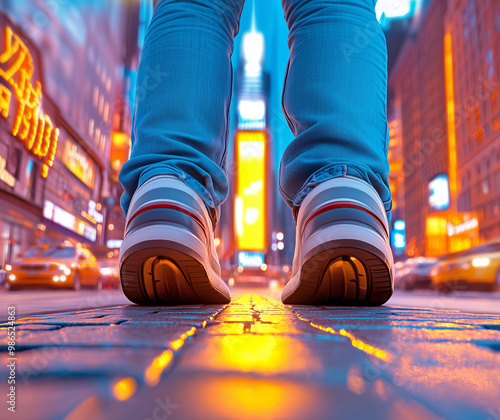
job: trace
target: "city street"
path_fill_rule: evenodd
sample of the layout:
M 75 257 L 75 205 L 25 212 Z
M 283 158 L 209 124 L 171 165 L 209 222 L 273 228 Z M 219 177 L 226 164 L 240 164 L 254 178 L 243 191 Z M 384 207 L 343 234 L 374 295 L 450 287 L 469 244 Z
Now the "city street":
M 454 296 L 442 296 L 429 292 L 399 293 L 385 306 L 370 308 L 283 306 L 279 300 L 279 289 L 234 289 L 232 303 L 228 305 L 192 305 L 173 307 L 141 307 L 125 304 L 113 306 L 121 291 L 100 291 L 111 296 L 102 308 L 20 318 L 16 324 L 17 380 L 17 418 L 59 419 L 156 419 L 302 419 L 363 418 L 368 407 L 374 419 L 499 419 L 498 391 L 500 384 L 500 315 L 495 315 L 500 295 L 477 294 Z M 23 294 L 23 301 L 33 301 L 36 293 L 47 304 L 56 302 L 61 292 L 26 292 L 2 293 L 2 309 Z M 456 306 L 471 307 L 473 301 L 485 308 L 481 314 L 458 311 Z M 74 297 L 95 295 L 98 302 L 98 292 L 72 292 Z M 415 307 L 430 305 L 443 306 L 434 310 Z M 6 334 L 2 334 L 2 348 L 6 350 Z
M 107 307 L 119 305 L 126 305 L 131 304 L 121 290 L 111 289 L 105 289 L 100 291 L 90 290 L 75 291 L 40 289 L 28 289 L 20 291 L 10 292 L 0 288 L 0 307 L 4 308 L 10 305 L 16 305 L 18 317 L 41 314 Z M 393 296 L 385 306 L 401 306 L 436 309 L 456 310 L 466 312 L 500 314 L 500 292 L 493 293 L 489 292 L 456 292 L 449 294 L 444 294 L 428 290 L 406 292 L 397 289 Z M 245 291 L 258 294 L 263 293 L 270 295 L 279 300 L 281 289 L 245 289 L 237 288 L 233 293 L 241 293 Z M 8 314 L 4 310 L 0 315 L 0 322 L 5 322 Z
M 500 420 L 500 0 L 245 1 L 32 1 L 4 0 L 0 4 L 0 345 L 3 357 L 0 369 L 1 419 L 42 420 L 335 420 Z M 383 306 L 322 306 L 331 303 Z
M 98 291 L 92 290 L 71 291 L 67 290 L 33 289 L 29 289 L 11 292 L 0 288 L 0 308 L 5 308 L 10 305 L 15 305 L 18 316 L 24 317 L 29 315 L 42 314 L 97 308 L 130 303 L 121 290 L 111 289 L 106 289 Z M 4 309 L 0 315 L 0 322 L 5 322 L 7 319 L 7 313 Z

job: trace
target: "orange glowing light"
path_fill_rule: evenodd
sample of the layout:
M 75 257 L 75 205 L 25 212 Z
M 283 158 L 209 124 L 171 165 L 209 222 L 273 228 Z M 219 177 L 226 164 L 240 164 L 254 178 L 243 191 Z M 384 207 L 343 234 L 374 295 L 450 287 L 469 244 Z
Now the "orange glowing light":
M 162 373 L 171 363 L 173 359 L 174 352 L 180 349 L 185 343 L 186 339 L 190 336 L 194 335 L 197 329 L 196 327 L 192 327 L 192 328 L 184 333 L 177 339 L 170 342 L 170 349 L 163 351 L 160 355 L 155 358 L 147 368 L 144 375 L 145 381 L 148 385 L 153 386 L 157 385 L 161 377 Z
M 301 320 L 309 323 L 313 327 L 325 332 L 335 335 L 341 335 L 349 338 L 351 342 L 352 346 L 360 350 L 369 355 L 371 355 L 383 361 L 388 362 L 392 362 L 393 358 L 391 354 L 388 352 L 370 345 L 357 338 L 352 334 L 348 332 L 344 329 L 337 331 L 329 327 L 325 327 L 308 320 L 298 314 L 295 315 Z
M 63 157 L 62 161 L 69 170 L 88 187 L 92 189 L 94 187 L 96 168 L 94 161 L 90 157 L 83 149 L 67 138 L 64 147 Z
M 153 386 L 157 385 L 160 379 L 161 375 L 165 368 L 169 366 L 173 359 L 173 354 L 172 350 L 168 349 L 163 352 L 153 360 L 146 370 L 144 377 L 145 381 L 149 386 Z
M 0 85 L 0 113 L 4 118 L 8 118 L 9 114 L 10 103 L 11 93 L 8 89 L 8 88 L 2 85 Z
M 131 141 L 129 136 L 126 133 L 118 131 L 112 131 L 111 141 L 110 160 L 112 170 L 119 171 L 128 158 Z
M 175 351 L 179 349 L 184 345 L 185 341 L 188 337 L 193 335 L 196 331 L 196 327 L 192 327 L 190 330 L 180 336 L 180 338 L 175 340 L 170 343 L 170 347 Z
M 137 389 L 137 383 L 135 379 L 130 377 L 122 379 L 115 383 L 113 387 L 113 394 L 115 398 L 121 401 L 125 401 L 134 395 Z
M 203 381 L 197 381 L 192 384 L 192 394 L 197 396 L 197 407 L 203 407 L 214 418 L 226 419 L 235 418 L 243 420 L 293 419 L 313 419 L 321 417 L 318 407 L 322 407 L 322 395 L 306 381 L 274 380 L 251 375 L 247 376 L 213 375 Z M 199 418 L 199 413 L 195 404 L 191 407 L 183 407 L 183 414 L 186 413 L 186 418 Z M 220 398 L 222 394 L 224 398 Z
M 50 118 L 42 113 L 41 107 L 42 89 L 40 81 L 35 81 L 34 86 L 31 82 L 34 71 L 33 59 L 27 47 L 20 38 L 10 27 L 6 26 L 3 33 L 3 51 L 0 55 L 0 75 L 11 87 L 17 102 L 17 107 L 11 129 L 11 134 L 23 142 L 26 149 L 30 151 L 42 161 L 42 177 L 47 177 L 49 168 L 53 165 L 59 134 L 59 129 L 54 129 Z M 0 115 L 5 118 L 9 118 L 11 92 L 4 86 L 0 85 Z
M 263 251 L 266 247 L 266 133 L 261 131 L 239 131 L 236 138 L 236 155 L 238 171 L 235 204 L 235 228 L 237 235 L 237 248 L 246 250 Z
M 452 38 L 450 33 L 447 33 L 444 38 L 445 83 L 446 93 L 447 120 L 448 130 L 449 175 L 450 202 L 453 210 L 456 208 L 457 186 L 457 161 L 456 138 L 455 113 L 454 91 L 453 72 Z

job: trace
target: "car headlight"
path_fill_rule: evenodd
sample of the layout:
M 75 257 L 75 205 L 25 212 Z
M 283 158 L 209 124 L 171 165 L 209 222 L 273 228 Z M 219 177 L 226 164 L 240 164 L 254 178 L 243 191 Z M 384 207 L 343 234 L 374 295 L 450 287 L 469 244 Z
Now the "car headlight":
M 63 271 L 66 276 L 70 274 L 71 272 L 71 270 L 65 265 L 63 264 L 59 266 L 59 270 Z
M 490 259 L 486 257 L 477 257 L 472 260 L 472 266 L 475 267 L 485 267 L 489 265 L 490 263 Z
M 112 274 L 113 270 L 112 268 L 108 267 L 104 267 L 100 269 L 100 270 L 101 275 L 107 276 Z
M 12 270 L 12 266 L 10 264 L 6 264 L 5 267 L 5 271 L 10 271 Z

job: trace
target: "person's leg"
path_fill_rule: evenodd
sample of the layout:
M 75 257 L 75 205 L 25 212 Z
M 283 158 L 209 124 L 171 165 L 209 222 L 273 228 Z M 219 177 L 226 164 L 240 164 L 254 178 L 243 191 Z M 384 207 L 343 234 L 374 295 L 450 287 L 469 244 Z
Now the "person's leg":
M 231 56 L 234 38 L 237 33 L 243 0 L 163 0 L 157 5 L 147 34 L 139 68 L 130 160 L 124 165 L 120 174 L 120 181 L 123 187 L 122 206 L 127 216 L 125 237 L 120 250 L 120 275 L 123 291 L 130 300 L 140 304 L 227 303 L 230 299 L 230 291 L 222 279 L 220 267 L 214 244 L 214 229 L 218 207 L 227 196 L 228 184 L 225 170 L 232 78 Z
M 318 183 L 346 174 L 363 179 L 371 184 L 379 194 L 388 213 L 391 209 L 391 196 L 388 184 L 388 134 L 386 113 L 387 57 L 385 37 L 375 15 L 375 0 L 282 0 L 289 31 L 290 56 L 283 94 L 283 108 L 291 129 L 296 137 L 284 153 L 280 169 L 280 191 L 287 204 L 298 207 L 306 196 Z
M 282 0 L 289 31 L 290 56 L 283 93 L 283 109 L 295 138 L 284 153 L 280 168 L 280 193 L 289 206 L 293 207 L 297 225 L 296 246 L 291 280 L 284 289 L 282 296 L 284 303 L 317 304 L 338 304 L 351 303 L 363 305 L 382 304 L 392 295 L 392 272 L 393 258 L 389 243 L 389 219 L 391 208 L 391 196 L 388 184 L 388 134 L 386 112 L 387 55 L 384 35 L 375 15 L 375 0 Z
M 188 0 L 162 0 L 157 5 L 147 33 L 139 67 L 136 92 L 136 106 L 133 125 L 131 158 L 122 168 L 119 179 L 124 189 L 121 204 L 126 214 L 135 190 L 150 178 L 157 175 L 173 175 L 178 177 L 197 192 L 211 210 L 211 215 L 214 219 L 215 211 L 228 195 L 228 183 L 225 171 L 232 79 L 231 55 L 233 50 L 233 41 L 238 29 L 243 0 L 213 0 L 209 2 Z

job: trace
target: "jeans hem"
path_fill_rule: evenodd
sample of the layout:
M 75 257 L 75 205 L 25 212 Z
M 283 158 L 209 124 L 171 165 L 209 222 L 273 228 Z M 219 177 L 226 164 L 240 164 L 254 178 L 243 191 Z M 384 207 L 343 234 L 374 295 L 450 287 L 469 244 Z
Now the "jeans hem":
M 305 198 L 318 184 L 339 177 L 349 175 L 361 179 L 371 185 L 373 185 L 368 178 L 362 174 L 364 173 L 357 168 L 344 164 L 335 164 L 322 168 L 310 176 L 308 179 L 295 195 L 292 199 L 285 193 L 280 184 L 280 191 L 283 197 L 289 206 L 292 207 L 295 219 L 299 208 Z M 386 201 L 382 201 L 389 221 L 391 220 L 392 206 L 392 198 Z

